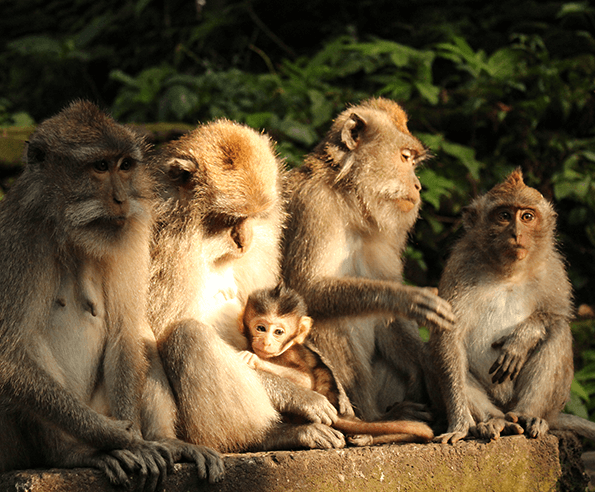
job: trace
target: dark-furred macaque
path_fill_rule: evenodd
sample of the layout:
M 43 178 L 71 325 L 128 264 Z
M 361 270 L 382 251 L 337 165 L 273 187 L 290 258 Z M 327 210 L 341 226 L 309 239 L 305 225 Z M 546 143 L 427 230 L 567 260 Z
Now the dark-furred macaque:
M 287 188 L 289 218 L 284 237 L 284 256 L 282 272 L 285 283 L 302 295 L 314 320 L 311 342 L 332 364 L 338 380 L 344 387 L 359 417 L 365 420 L 397 420 L 429 417 L 417 402 L 427 402 L 423 368 L 424 345 L 419 334 L 417 322 L 449 329 L 454 319 L 448 302 L 438 297 L 432 289 L 402 285 L 402 255 L 408 235 L 418 216 L 421 186 L 416 174 L 416 167 L 427 158 L 426 148 L 408 131 L 406 114 L 396 102 L 384 99 L 371 99 L 343 111 L 336 119 L 326 137 L 306 159 L 303 166 L 291 172 Z M 388 407 L 392 408 L 390 414 L 384 415 Z
M 149 277 L 151 231 L 155 201 L 155 181 L 144 159 L 147 146 L 143 138 L 125 126 L 118 124 L 89 102 L 78 101 L 39 125 L 26 146 L 24 171 L 0 203 L 0 402 L 0 472 L 31 467 L 94 467 L 102 470 L 113 484 L 129 484 L 132 475 L 138 475 L 136 487 L 153 491 L 177 458 L 196 459 L 201 477 L 221 478 L 224 464 L 214 451 L 177 441 L 162 431 L 173 424 L 157 419 L 144 423 L 141 415 L 154 411 L 153 404 L 161 405 L 162 397 L 152 397 L 150 404 L 141 402 L 149 366 L 146 352 L 155 341 L 146 318 L 146 295 Z M 150 434 L 157 442 L 144 440 L 140 429 Z
M 525 434 L 531 437 L 541 436 L 551 428 L 574 430 L 590 438 L 595 437 L 595 425 L 577 417 L 560 413 L 568 399 L 573 373 L 572 339 L 569 323 L 572 313 L 571 288 L 562 258 L 556 247 L 555 234 L 556 215 L 551 204 L 535 189 L 525 185 L 521 171 L 517 169 L 509 175 L 505 181 L 471 203 L 463 212 L 464 234 L 455 246 L 444 270 L 439 287 L 440 294 L 452 304 L 457 319 L 453 329 L 431 330 L 430 345 L 447 411 L 449 429 L 437 440 L 453 443 L 471 434 L 484 439 L 496 439 L 502 434 Z
M 324 395 L 335 407 L 339 409 L 339 391 L 330 370 L 313 350 L 303 345 L 311 329 L 312 320 L 307 314 L 306 306 L 301 296 L 294 291 L 280 284 L 273 289 L 256 291 L 249 296 L 239 324 L 240 330 L 248 340 L 249 350 L 241 352 L 243 360 L 253 368 L 270 372 L 289 379 L 299 385 Z M 370 438 L 365 440 L 366 444 L 397 442 L 428 441 L 434 437 L 431 428 L 424 423 L 404 421 L 364 422 L 351 415 L 340 415 L 331 426 L 345 434 L 352 435 L 368 434 Z M 363 436 L 358 436 L 357 442 L 361 442 Z
M 219 120 L 199 127 L 182 138 L 163 147 L 155 157 L 156 164 L 163 169 L 163 196 L 165 200 L 155 237 L 152 280 L 150 292 L 150 319 L 157 336 L 160 354 L 177 402 L 177 429 L 182 440 L 209 446 L 221 451 L 307 447 L 340 447 L 344 445 L 344 435 L 328 426 L 336 417 L 337 411 L 324 397 L 277 376 L 248 367 L 237 354 L 248 346 L 237 327 L 237 320 L 248 296 L 254 289 L 275 287 L 279 279 L 280 238 L 284 217 L 281 194 L 283 174 L 281 162 L 276 158 L 271 140 L 246 126 L 226 120 Z M 281 424 L 280 411 L 300 414 L 310 423 L 302 425 Z

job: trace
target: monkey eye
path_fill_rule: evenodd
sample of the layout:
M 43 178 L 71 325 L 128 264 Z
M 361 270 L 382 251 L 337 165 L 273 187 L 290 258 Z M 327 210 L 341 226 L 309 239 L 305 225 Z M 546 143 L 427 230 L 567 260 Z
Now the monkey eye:
M 507 222 L 511 220 L 512 216 L 509 211 L 500 211 L 498 214 L 498 218 L 500 221 Z
M 413 152 L 409 149 L 402 149 L 401 151 L 401 155 L 404 160 L 407 161 L 407 162 L 412 160 L 413 158 Z
M 274 332 L 275 335 L 280 336 L 284 335 L 284 330 L 280 329 L 276 329 Z
M 525 222 L 530 222 L 534 220 L 535 219 L 535 215 L 533 212 L 529 211 L 524 211 L 521 216 L 521 220 Z
M 104 159 L 97 161 L 92 164 L 94 170 L 98 172 L 106 172 L 108 169 L 108 162 Z
M 266 327 L 264 325 L 260 324 L 256 326 L 256 331 L 261 332 L 266 332 Z
M 121 162 L 119 168 L 120 166 L 120 170 L 126 171 L 130 170 L 133 166 L 133 162 L 132 159 L 128 158 L 124 158 Z

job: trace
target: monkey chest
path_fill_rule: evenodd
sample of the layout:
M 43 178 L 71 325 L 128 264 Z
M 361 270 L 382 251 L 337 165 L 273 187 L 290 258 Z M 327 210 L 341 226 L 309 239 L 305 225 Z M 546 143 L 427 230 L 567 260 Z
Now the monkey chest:
M 491 384 L 490 368 L 500 354 L 500 349 L 493 348 L 492 344 L 501 338 L 511 334 L 515 327 L 527 319 L 533 312 L 533 305 L 526 300 L 530 298 L 524 288 L 519 288 L 515 286 L 503 285 L 489 288 L 478 287 L 476 293 L 478 303 L 471 309 L 467 306 L 468 316 L 460 321 L 466 325 L 465 347 L 467 352 L 470 369 L 486 386 Z
M 86 401 L 90 398 L 98 377 L 98 368 L 103 355 L 107 339 L 107 330 L 103 292 L 100 277 L 92 272 L 86 271 L 80 276 L 64 275 L 59 289 L 52 305 L 46 329 L 42 333 L 38 349 L 39 354 L 45 361 L 45 367 L 49 368 L 56 379 L 73 390 L 80 398 Z
M 386 237 L 379 235 L 365 235 L 355 231 L 347 231 L 344 239 L 334 251 L 336 272 L 344 276 L 401 281 L 401 260 L 391 241 Z

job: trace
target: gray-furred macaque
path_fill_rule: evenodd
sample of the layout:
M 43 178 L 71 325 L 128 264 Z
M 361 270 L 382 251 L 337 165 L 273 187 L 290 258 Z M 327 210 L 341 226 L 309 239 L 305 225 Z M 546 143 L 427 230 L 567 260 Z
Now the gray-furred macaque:
M 326 137 L 306 159 L 302 167 L 291 172 L 287 187 L 289 219 L 285 231 L 282 273 L 285 283 L 303 296 L 315 323 L 310 336 L 312 344 L 331 362 L 359 417 L 367 421 L 382 419 L 395 420 L 429 417 L 418 402 L 426 402 L 423 365 L 424 346 L 419 334 L 417 322 L 449 329 L 454 319 L 448 302 L 438 297 L 432 289 L 406 286 L 402 283 L 402 255 L 408 235 L 418 216 L 421 186 L 415 171 L 418 165 L 427 158 L 426 148 L 408 131 L 406 114 L 396 102 L 385 99 L 371 99 L 343 111 L 336 119 Z M 392 411 L 385 415 L 388 406 Z
M 572 313 L 571 288 L 562 258 L 556 247 L 555 235 L 556 215 L 552 206 L 537 190 L 525 185 L 521 171 L 517 169 L 509 175 L 505 181 L 471 203 L 463 212 L 464 234 L 456 244 L 444 270 L 439 287 L 440 294 L 451 303 L 457 319 L 453 329 L 431 330 L 430 344 L 448 417 L 448 430 L 437 440 L 454 443 L 470 434 L 485 439 L 496 439 L 502 434 L 524 434 L 536 438 L 552 428 L 573 430 L 592 439 L 595 435 L 595 425 L 577 417 L 560 413 L 568 399 L 573 375 L 572 339 L 569 323 Z
M 306 306 L 301 296 L 291 289 L 287 288 L 281 283 L 273 289 L 255 291 L 249 297 L 239 323 L 240 330 L 248 340 L 249 349 L 241 353 L 243 360 L 252 367 L 285 377 L 304 387 L 311 389 L 325 396 L 335 407 L 339 409 L 339 390 L 330 369 L 325 365 L 318 354 L 304 344 L 312 326 L 312 320 L 307 314 Z M 392 442 L 423 442 L 431 440 L 434 436 L 430 427 L 426 423 L 407 421 L 384 421 L 366 422 L 358 419 L 352 415 L 340 415 L 331 426 L 347 435 L 358 435 L 354 442 L 359 444 L 365 436 L 358 436 L 367 433 L 365 444 L 372 444 Z
M 240 358 L 239 351 L 246 348 L 246 341 L 237 328 L 237 321 L 247 297 L 254 289 L 274 287 L 279 279 L 280 238 L 284 217 L 281 194 L 283 174 L 281 162 L 276 158 L 271 140 L 246 126 L 226 120 L 219 120 L 199 127 L 182 138 L 163 147 L 154 159 L 163 170 L 163 194 L 165 201 L 154 240 L 152 285 L 150 291 L 150 319 L 157 336 L 160 354 L 177 403 L 177 429 L 182 440 L 206 445 L 225 452 L 258 449 L 309 447 L 343 447 L 344 435 L 328 426 L 336 419 L 337 411 L 322 395 L 298 386 L 284 378 L 248 367 Z M 300 425 L 281 424 L 280 412 L 298 413 L 311 423 Z
M 136 487 L 153 491 L 176 459 L 196 459 L 201 477 L 221 478 L 224 464 L 214 451 L 190 445 L 161 434 L 168 422 L 141 423 L 141 414 L 155 410 L 141 408 L 148 366 L 145 348 L 156 342 L 146 319 L 146 295 L 149 277 L 151 231 L 155 198 L 155 181 L 143 158 L 148 145 L 138 134 L 111 119 L 90 102 L 78 101 L 39 125 L 26 146 L 24 171 L 0 203 L 0 406 L 0 471 L 36 467 L 94 467 L 102 470 L 113 484 L 129 484 L 131 475 L 138 475 Z M 161 442 L 143 440 L 141 427 L 153 436 Z

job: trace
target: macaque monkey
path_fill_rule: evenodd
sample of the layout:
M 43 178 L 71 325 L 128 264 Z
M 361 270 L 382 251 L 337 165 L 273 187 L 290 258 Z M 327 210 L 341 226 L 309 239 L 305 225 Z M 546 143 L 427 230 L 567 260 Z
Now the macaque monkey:
M 253 368 L 270 372 L 289 379 L 299 385 L 324 395 L 335 407 L 339 409 L 339 390 L 335 382 L 331 371 L 314 351 L 304 344 L 312 326 L 312 319 L 307 314 L 306 306 L 301 296 L 294 291 L 280 284 L 271 290 L 262 290 L 252 293 L 248 299 L 239 323 L 241 331 L 248 340 L 249 350 L 241 352 L 242 359 Z M 365 444 L 396 442 L 428 441 L 434 437 L 431 428 L 424 423 L 403 421 L 375 422 L 364 422 L 351 415 L 340 415 L 331 426 L 347 435 L 366 434 L 370 437 Z
M 572 341 L 569 320 L 572 314 L 571 287 L 562 258 L 556 247 L 555 235 L 556 215 L 551 204 L 535 189 L 525 185 L 521 171 L 517 169 L 509 175 L 505 181 L 471 203 L 463 212 L 464 234 L 455 246 L 444 270 L 439 287 L 440 294 L 451 303 L 456 317 L 453 329 L 431 329 L 430 345 L 447 411 L 448 429 L 437 440 L 454 443 L 470 434 L 486 439 L 496 439 L 502 434 L 524 434 L 536 438 L 553 428 L 574 430 L 590 438 L 595 438 L 595 425 L 577 417 L 560 413 L 568 399 L 573 373 Z
M 421 185 L 415 173 L 416 167 L 428 157 L 426 149 L 407 129 L 407 115 L 396 102 L 384 99 L 370 99 L 339 114 L 325 138 L 306 159 L 302 167 L 291 171 L 287 188 L 289 220 L 285 229 L 282 274 L 285 283 L 303 296 L 315 323 L 310 336 L 313 345 L 330 360 L 359 417 L 367 421 L 382 419 L 395 420 L 429 417 L 419 404 L 427 399 L 422 360 L 424 349 L 417 323 L 449 329 L 454 319 L 449 303 L 438 297 L 432 289 L 402 285 L 402 255 L 408 234 L 418 218 Z M 390 405 L 391 413 L 384 415 Z
M 150 319 L 157 336 L 160 354 L 177 403 L 177 430 L 181 439 L 227 452 L 247 450 L 307 447 L 340 447 L 344 445 L 344 435 L 327 426 L 336 418 L 337 411 L 324 397 L 277 376 L 250 368 L 238 357 L 238 352 L 246 348 L 246 339 L 238 332 L 237 321 L 248 295 L 255 289 L 273 287 L 279 280 L 279 243 L 284 217 L 281 194 L 283 174 L 281 162 L 276 158 L 271 140 L 246 126 L 226 120 L 219 120 L 199 127 L 181 138 L 163 147 L 154 159 L 163 170 L 162 193 L 165 201 L 154 240 L 152 282 L 150 292 Z M 311 424 L 287 425 L 280 422 L 280 412 L 297 412 Z
M 153 420 L 150 430 L 141 420 L 141 415 L 155 410 L 141 408 L 148 366 L 145 348 L 155 341 L 146 319 L 146 294 L 148 286 L 151 230 L 155 200 L 155 181 L 143 158 L 147 147 L 142 137 L 111 119 L 90 102 L 78 101 L 39 125 L 26 146 L 24 171 L 0 203 L 0 393 L 0 472 L 33 467 L 94 467 L 102 470 L 113 484 L 129 485 L 129 475 L 138 474 L 137 489 L 154 490 L 177 458 L 196 459 L 200 476 L 217 480 L 223 473 L 222 461 L 215 452 L 170 438 L 153 426 L 165 427 L 169 424 Z M 143 426 L 159 442 L 144 440 L 140 432 Z

